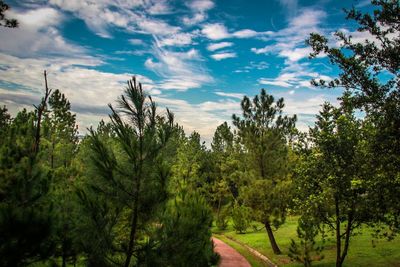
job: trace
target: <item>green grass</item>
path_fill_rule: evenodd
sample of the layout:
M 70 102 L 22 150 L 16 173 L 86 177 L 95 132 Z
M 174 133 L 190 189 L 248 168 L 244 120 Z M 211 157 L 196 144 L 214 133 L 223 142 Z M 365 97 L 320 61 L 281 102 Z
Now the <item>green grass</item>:
M 361 234 L 351 237 L 349 251 L 343 266 L 354 267 L 368 266 L 387 267 L 400 266 L 400 236 L 391 241 L 381 240 L 374 240 L 375 248 L 372 244 L 371 230 L 364 228 Z M 266 256 L 278 265 L 288 267 L 303 265 L 291 261 L 287 255 L 291 240 L 296 238 L 297 217 L 288 217 L 286 223 L 279 228 L 274 234 L 278 244 L 282 251 L 282 255 L 277 255 L 273 254 L 266 232 L 260 223 L 256 225 L 259 230 L 254 230 L 250 227 L 246 234 L 239 234 L 234 231 L 231 222 L 226 230 L 220 231 L 214 226 L 212 229 L 215 234 L 221 234 L 239 241 L 257 250 Z M 334 266 L 336 254 L 335 247 L 335 242 L 334 238 L 329 236 L 324 246 L 325 248 L 323 252 L 324 259 L 313 263 L 313 266 Z M 247 257 L 238 250 L 243 256 Z M 260 265 L 251 265 L 255 267 Z

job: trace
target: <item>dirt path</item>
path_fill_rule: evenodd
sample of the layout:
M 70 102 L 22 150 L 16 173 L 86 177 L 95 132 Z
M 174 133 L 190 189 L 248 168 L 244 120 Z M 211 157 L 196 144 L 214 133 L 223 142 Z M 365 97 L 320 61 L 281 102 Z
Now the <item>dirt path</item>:
M 218 239 L 213 237 L 213 241 L 215 246 L 215 251 L 219 254 L 221 258 L 220 262 L 219 267 L 252 267 L 249 263 L 244 257 L 231 247 L 225 243 Z

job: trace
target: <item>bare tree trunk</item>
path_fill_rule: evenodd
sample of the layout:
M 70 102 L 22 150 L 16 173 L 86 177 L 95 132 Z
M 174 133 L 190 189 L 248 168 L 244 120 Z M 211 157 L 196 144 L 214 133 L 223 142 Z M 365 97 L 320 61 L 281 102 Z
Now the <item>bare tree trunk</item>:
M 277 244 L 274 236 L 273 233 L 270 223 L 268 221 L 264 223 L 266 231 L 267 231 L 271 246 L 275 255 L 276 253 L 277 255 L 281 254 L 281 250 L 279 249 L 278 244 Z
M 40 132 L 42 115 L 45 109 L 47 104 L 47 100 L 51 92 L 51 90 L 49 90 L 47 82 L 47 72 L 45 71 L 44 70 L 45 88 L 45 96 L 40 104 L 37 108 L 38 115 L 36 129 L 35 137 L 35 141 L 33 150 L 35 154 L 37 154 L 39 150 L 40 142 Z

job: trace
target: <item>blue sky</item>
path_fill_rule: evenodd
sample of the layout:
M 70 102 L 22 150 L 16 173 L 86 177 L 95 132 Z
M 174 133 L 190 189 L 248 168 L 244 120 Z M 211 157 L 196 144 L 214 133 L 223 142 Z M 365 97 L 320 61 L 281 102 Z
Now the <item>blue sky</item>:
M 318 32 L 328 36 L 338 29 L 352 34 L 355 39 L 362 40 L 369 37 L 355 31 L 355 25 L 345 20 L 342 8 L 350 8 L 352 4 L 362 8 L 369 8 L 367 0 L 353 1 L 324 0 L 316 1 L 284 0 L 213 0 L 174 1 L 152 0 L 26 0 L 22 1 L 5 1 L 12 7 L 8 15 L 19 20 L 21 26 L 17 29 L 0 28 L 0 104 L 5 104 L 13 114 L 23 107 L 30 108 L 38 102 L 43 92 L 43 70 L 47 69 L 50 87 L 61 89 L 67 96 L 77 117 L 80 132 L 84 133 L 86 128 L 107 117 L 108 111 L 107 104 L 112 103 L 123 91 L 127 80 L 133 75 L 137 76 L 160 107 L 168 107 L 175 112 L 177 121 L 183 126 L 188 134 L 195 129 L 209 142 L 216 127 L 225 121 L 230 122 L 232 113 L 240 114 L 240 101 L 243 95 L 254 96 L 263 88 L 276 97 L 285 97 L 287 114 L 298 114 L 298 128 L 305 130 L 314 122 L 316 114 L 325 100 L 335 103 L 341 91 L 313 88 L 309 81 L 313 78 L 330 80 L 338 71 L 323 57 L 310 61 L 307 57 L 310 50 L 304 43 L 310 32 Z

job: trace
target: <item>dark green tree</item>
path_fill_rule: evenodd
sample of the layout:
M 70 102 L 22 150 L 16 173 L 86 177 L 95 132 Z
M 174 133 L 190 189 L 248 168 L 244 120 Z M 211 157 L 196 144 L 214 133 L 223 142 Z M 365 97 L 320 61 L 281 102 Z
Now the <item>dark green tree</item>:
M 46 259 L 53 254 L 53 242 L 51 242 L 52 224 L 52 213 L 47 194 L 50 184 L 51 173 L 41 164 L 41 131 L 42 115 L 47 107 L 47 101 L 50 91 L 46 86 L 46 93 L 40 104 L 34 112 L 21 111 L 17 115 L 2 132 L 0 148 L 0 266 L 24 266 L 34 262 Z
M 79 205 L 73 209 L 71 215 L 74 219 L 72 233 L 74 249 L 86 256 L 86 265 L 91 266 L 112 266 L 116 264 L 112 261 L 115 254 L 119 249 L 117 239 L 118 238 L 116 229 L 122 213 L 123 207 L 107 196 L 103 191 L 99 191 L 103 184 L 99 187 L 99 181 L 93 178 L 97 176 L 97 170 L 92 161 L 93 153 L 91 137 L 87 134 L 79 144 L 79 149 L 73 162 L 73 166 L 77 171 L 77 175 L 73 184 L 74 190 L 78 199 Z M 95 131 L 99 139 L 110 148 L 117 150 L 115 146 L 115 133 L 111 123 L 106 123 L 102 120 Z
M 356 118 L 352 110 L 344 105 L 338 108 L 326 103 L 317 118 L 316 125 L 310 132 L 312 147 L 310 152 L 304 155 L 296 173 L 296 186 L 299 197 L 298 201 L 299 209 L 305 211 L 304 220 L 310 219 L 316 226 L 324 226 L 334 233 L 336 244 L 336 266 L 342 266 L 349 249 L 351 237 L 356 229 L 360 228 L 364 224 L 375 220 L 376 203 L 378 199 L 374 192 L 375 188 L 373 186 L 375 178 L 369 170 L 368 155 L 368 128 L 361 120 Z
M 4 135 L 7 129 L 10 124 L 11 120 L 11 117 L 6 106 L 4 106 L 0 108 L 0 136 L 3 136 L 3 133 Z
M 201 141 L 200 133 L 193 132 L 189 137 L 182 139 L 177 150 L 175 161 L 172 167 L 172 173 L 173 175 L 171 179 L 170 188 L 173 192 L 174 189 L 178 191 L 189 187 L 192 190 L 198 191 L 206 198 L 209 203 L 211 203 L 212 199 L 211 193 L 210 195 L 213 178 L 212 171 L 214 165 L 211 156 L 211 152 L 205 147 L 205 143 Z
M 142 265 L 145 266 L 175 266 L 179 267 L 190 266 L 214 266 L 217 262 L 217 256 L 213 251 L 213 245 L 211 239 L 211 232 L 210 228 L 212 221 L 212 213 L 204 197 L 198 192 L 186 189 L 185 188 L 177 194 L 161 217 L 161 224 L 155 232 L 154 238 L 150 238 L 149 245 L 153 248 L 144 255 Z
M 260 95 L 256 95 L 252 102 L 246 95 L 242 100 L 241 105 L 243 113 L 242 118 L 233 114 L 233 123 L 237 128 L 241 143 L 244 148 L 246 160 L 245 172 L 249 179 L 246 186 L 243 186 L 240 193 L 245 205 L 252 208 L 255 219 L 264 224 L 273 250 L 275 254 L 280 254 L 281 252 L 277 244 L 273 233 L 272 226 L 278 227 L 284 222 L 289 198 L 290 187 L 288 156 L 288 142 L 295 126 L 296 116 L 291 117 L 283 115 L 284 101 L 282 97 L 275 103 L 273 95 L 268 95 L 264 89 L 262 89 Z
M 312 262 L 318 260 L 323 260 L 323 255 L 321 253 L 323 249 L 323 246 L 317 244 L 316 240 L 319 233 L 318 224 L 319 226 L 318 220 L 317 222 L 313 221 L 313 217 L 303 215 L 299 220 L 297 230 L 297 235 L 300 240 L 299 243 L 292 239 L 289 249 L 289 255 L 291 259 L 301 263 L 306 267 L 312 266 Z
M 119 98 L 117 111 L 110 105 L 111 113 L 110 117 L 112 126 L 115 133 L 114 143 L 113 147 L 103 140 L 98 132 L 91 130 L 90 137 L 92 152 L 91 156 L 95 175 L 91 186 L 98 192 L 103 194 L 122 212 L 117 220 L 116 231 L 121 233 L 120 239 L 114 239 L 113 244 L 118 251 L 122 251 L 124 255 L 123 265 L 127 267 L 132 264 L 132 257 L 136 257 L 141 245 L 139 241 L 145 233 L 146 228 L 155 218 L 155 214 L 167 198 L 166 185 L 169 174 L 169 167 L 164 164 L 163 159 L 159 157 L 168 140 L 171 135 L 173 126 L 173 115 L 167 111 L 167 118 L 156 114 L 156 104 L 144 92 L 141 85 L 134 77 L 128 84 L 124 94 Z M 110 261 L 119 261 L 117 256 Z
M 313 81 L 315 85 L 328 88 L 343 87 L 347 96 L 347 101 L 353 108 L 362 109 L 365 113 L 370 126 L 368 146 L 370 163 L 370 172 L 375 175 L 374 185 L 376 197 L 370 197 L 380 201 L 374 216 L 376 221 L 384 220 L 393 229 L 400 227 L 399 201 L 400 184 L 398 179 L 400 171 L 400 81 L 399 77 L 400 65 L 400 3 L 396 0 L 372 0 L 373 11 L 363 13 L 354 8 L 350 10 L 346 10 L 347 18 L 358 24 L 357 32 L 369 35 L 369 38 L 363 41 L 355 41 L 350 34 L 336 32 L 338 47 L 331 47 L 328 39 L 322 35 L 313 33 L 307 41 L 313 50 L 311 57 L 313 58 L 322 53 L 328 56 L 331 63 L 339 67 L 340 72 L 338 77 L 329 82 L 323 80 Z
M 224 123 L 218 126 L 214 134 L 213 140 L 211 144 L 212 150 L 212 156 L 214 164 L 214 170 L 213 175 L 214 179 L 212 187 L 212 191 L 213 199 L 216 203 L 217 207 L 217 217 L 216 219 L 217 223 L 224 227 L 226 223 L 228 212 L 226 212 L 227 207 L 225 207 L 224 211 L 220 219 L 221 210 L 224 205 L 227 206 L 230 204 L 229 201 L 231 198 L 231 194 L 229 186 L 230 181 L 229 180 L 230 173 L 227 167 L 227 162 L 231 154 L 233 154 L 233 146 L 234 136 L 226 121 Z
M 44 116 L 44 120 L 42 130 L 42 155 L 43 153 L 42 163 L 50 169 L 53 178 L 49 194 L 54 208 L 53 212 L 54 218 L 54 239 L 57 244 L 55 253 L 57 257 L 62 257 L 62 266 L 66 266 L 68 260 L 76 260 L 77 254 L 73 247 L 73 242 L 72 233 L 76 218 L 73 217 L 76 215 L 76 200 L 75 190 L 73 185 L 77 172 L 72 163 L 76 155 L 78 142 L 76 121 L 75 116 L 71 111 L 71 104 L 59 90 L 55 90 L 49 97 L 49 107 Z

